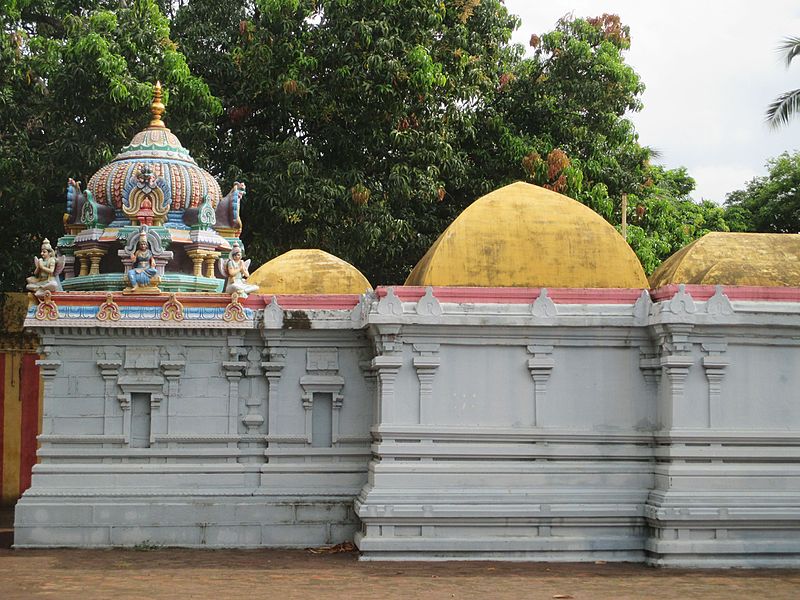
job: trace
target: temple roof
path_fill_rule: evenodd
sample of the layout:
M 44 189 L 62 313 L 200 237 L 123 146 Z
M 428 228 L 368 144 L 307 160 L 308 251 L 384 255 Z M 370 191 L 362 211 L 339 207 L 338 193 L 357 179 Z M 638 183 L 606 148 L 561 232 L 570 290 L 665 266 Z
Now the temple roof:
M 485 195 L 466 208 L 435 242 L 409 275 L 404 285 L 511 287 L 602 288 L 647 288 L 647 279 L 638 259 L 630 247 L 615 229 L 596 213 L 582 204 L 558 193 L 531 184 L 516 182 Z
M 167 128 L 161 118 L 165 108 L 161 100 L 161 86 L 157 83 L 154 90 L 154 98 L 151 108 L 152 117 L 148 126 L 134 136 L 130 143 L 121 150 L 109 164 L 102 167 L 91 178 L 86 189 L 92 192 L 95 201 L 101 205 L 108 205 L 118 209 L 122 207 L 125 188 L 138 169 L 145 165 L 152 169 L 157 177 L 161 177 L 171 198 L 171 210 L 178 211 L 199 206 L 205 195 L 209 196 L 212 206 L 216 207 L 222 197 L 219 185 L 210 173 L 199 167 L 188 151 L 174 134 Z
M 260 267 L 249 277 L 248 282 L 259 287 L 259 293 L 264 294 L 361 294 L 373 287 L 357 268 L 343 260 L 319 249 L 296 249 L 287 252 L 271 260 Z
M 711 232 L 681 249 L 665 261 L 650 277 L 650 287 L 656 288 L 671 284 L 739 285 L 774 287 L 787 286 L 800 288 L 800 234 L 737 233 Z

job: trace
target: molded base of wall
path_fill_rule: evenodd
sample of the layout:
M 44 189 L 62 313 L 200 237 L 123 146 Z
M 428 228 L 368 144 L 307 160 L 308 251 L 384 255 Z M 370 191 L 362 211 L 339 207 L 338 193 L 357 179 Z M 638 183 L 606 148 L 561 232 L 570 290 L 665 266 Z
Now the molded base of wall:
M 352 510 L 352 498 L 247 497 L 232 495 L 171 496 L 167 493 L 157 498 L 127 496 L 57 497 L 23 497 L 17 505 L 15 517 L 15 548 L 70 547 L 114 547 L 157 546 L 207 548 L 250 548 L 267 547 L 300 548 L 341 543 L 352 540 L 359 523 Z

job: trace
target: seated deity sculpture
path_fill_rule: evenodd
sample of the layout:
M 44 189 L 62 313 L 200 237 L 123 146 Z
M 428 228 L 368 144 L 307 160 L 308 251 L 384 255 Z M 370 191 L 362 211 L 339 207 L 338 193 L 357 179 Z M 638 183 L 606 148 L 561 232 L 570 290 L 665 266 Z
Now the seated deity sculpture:
M 62 290 L 59 276 L 64 267 L 64 257 L 57 259 L 54 251 L 48 239 L 45 238 L 41 246 L 41 257 L 34 257 L 34 271 L 33 275 L 27 278 L 27 282 L 26 289 L 34 293 L 37 298 L 43 298 L 46 292 L 53 292 Z
M 157 286 L 160 280 L 156 266 L 155 256 L 148 238 L 146 227 L 142 227 L 139 232 L 135 248 L 130 253 L 130 258 L 132 259 L 131 268 L 126 271 L 127 278 L 130 285 L 125 291 L 158 291 Z
M 220 259 L 220 269 L 227 278 L 227 282 L 225 292 L 231 294 L 235 292 L 242 298 L 246 298 L 248 294 L 258 291 L 258 286 L 249 284 L 245 281 L 249 276 L 249 268 L 250 260 L 242 260 L 242 254 L 241 249 L 238 243 L 234 242 L 230 255 L 226 262 Z

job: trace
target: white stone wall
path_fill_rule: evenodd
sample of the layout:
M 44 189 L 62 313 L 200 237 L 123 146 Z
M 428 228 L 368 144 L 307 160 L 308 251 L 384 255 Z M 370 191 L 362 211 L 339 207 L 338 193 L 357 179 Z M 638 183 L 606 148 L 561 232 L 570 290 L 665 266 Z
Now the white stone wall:
M 94 546 L 150 544 L 198 546 L 306 546 L 355 539 L 365 559 L 491 558 L 537 560 L 624 560 L 688 566 L 799 565 L 800 551 L 800 302 L 726 297 L 720 289 L 676 290 L 653 303 L 648 293 L 605 301 L 590 291 L 532 295 L 529 302 L 494 300 L 491 292 L 469 299 L 399 288 L 361 298 L 355 309 L 283 310 L 274 302 L 240 328 L 113 327 L 28 323 L 39 327 L 44 342 L 45 422 L 33 485 L 17 506 L 17 546 Z M 138 394 L 150 394 L 150 448 L 130 447 L 143 417 L 131 416 Z

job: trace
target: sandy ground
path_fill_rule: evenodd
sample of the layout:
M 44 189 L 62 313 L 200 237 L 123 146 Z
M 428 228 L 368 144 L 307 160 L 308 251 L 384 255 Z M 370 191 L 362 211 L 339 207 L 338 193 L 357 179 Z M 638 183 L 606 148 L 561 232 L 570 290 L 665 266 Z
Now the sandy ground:
M 630 564 L 505 563 L 495 562 L 359 562 L 356 552 L 317 555 L 308 551 L 286 550 L 193 550 L 171 549 L 141 550 L 22 550 L 0 549 L 0 599 L 9 600 L 20 598 L 97 599 L 184 598 L 295 598 L 402 599 L 415 598 L 454 599 L 482 598 L 495 599 L 682 599 L 727 600 L 733 598 L 800 599 L 800 570 L 665 570 Z

